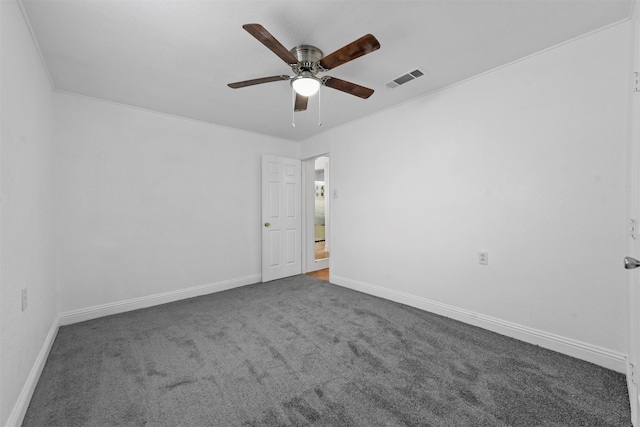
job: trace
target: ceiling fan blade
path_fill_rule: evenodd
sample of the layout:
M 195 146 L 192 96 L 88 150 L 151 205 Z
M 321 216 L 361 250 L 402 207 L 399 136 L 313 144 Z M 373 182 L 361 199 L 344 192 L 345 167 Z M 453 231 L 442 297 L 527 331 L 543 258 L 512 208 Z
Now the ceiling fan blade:
M 288 64 L 291 65 L 298 63 L 298 59 L 276 39 L 262 26 L 254 23 L 255 24 L 247 24 L 243 25 L 243 28 Z
M 331 88 L 342 91 L 349 94 L 365 99 L 371 96 L 375 92 L 372 89 L 352 83 L 347 81 L 332 77 L 328 77 L 324 81 L 324 85 Z
M 297 93 L 296 93 L 294 109 L 295 112 L 305 111 L 307 108 L 308 101 L 308 97 L 303 96 Z
M 319 65 L 326 70 L 330 70 L 359 57 L 372 52 L 380 48 L 380 44 L 376 38 L 370 34 L 368 34 L 349 44 L 326 56 L 319 61 Z
M 266 77 L 255 79 L 237 82 L 233 83 L 229 83 L 228 86 L 234 89 L 260 84 L 266 83 L 283 80 L 289 80 L 291 77 L 284 75 Z

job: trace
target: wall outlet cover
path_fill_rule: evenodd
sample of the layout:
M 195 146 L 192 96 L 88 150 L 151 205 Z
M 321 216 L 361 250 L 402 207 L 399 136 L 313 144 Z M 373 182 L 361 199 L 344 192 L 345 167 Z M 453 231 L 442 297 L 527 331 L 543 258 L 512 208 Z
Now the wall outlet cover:
M 479 264 L 486 265 L 488 265 L 488 253 L 486 252 L 479 252 L 478 255 Z

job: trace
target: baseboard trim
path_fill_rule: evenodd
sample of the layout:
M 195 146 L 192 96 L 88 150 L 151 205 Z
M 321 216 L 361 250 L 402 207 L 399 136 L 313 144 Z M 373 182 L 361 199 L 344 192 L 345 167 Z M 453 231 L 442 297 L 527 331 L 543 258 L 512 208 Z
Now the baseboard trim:
M 46 337 L 42 347 L 33 365 L 25 383 L 11 412 L 6 423 L 5 427 L 17 427 L 21 425 L 23 421 L 30 402 L 52 346 L 55 340 L 59 327 L 59 322 L 57 317 L 53 323 Z
M 251 284 L 257 283 L 261 281 L 261 275 L 252 275 L 239 278 L 173 291 L 111 303 L 100 305 L 78 310 L 75 310 L 60 314 L 59 319 L 60 326 L 65 326 L 80 322 L 139 309 L 199 296 L 231 289 Z
M 370 284 L 349 279 L 331 274 L 331 283 L 368 294 L 404 304 L 492 331 L 500 334 L 555 351 L 625 374 L 627 369 L 626 355 L 611 351 L 600 347 L 532 328 L 477 313 L 409 294 Z

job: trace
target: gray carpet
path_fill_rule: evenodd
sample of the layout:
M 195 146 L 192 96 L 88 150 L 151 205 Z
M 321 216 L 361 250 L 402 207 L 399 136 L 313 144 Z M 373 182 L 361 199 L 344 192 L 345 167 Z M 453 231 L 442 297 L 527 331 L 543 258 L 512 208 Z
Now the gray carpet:
M 258 284 L 60 328 L 27 413 L 23 426 L 332 426 L 630 426 L 630 412 L 625 377 L 619 373 L 449 319 L 330 284 L 307 276 L 297 276 L 264 284 Z

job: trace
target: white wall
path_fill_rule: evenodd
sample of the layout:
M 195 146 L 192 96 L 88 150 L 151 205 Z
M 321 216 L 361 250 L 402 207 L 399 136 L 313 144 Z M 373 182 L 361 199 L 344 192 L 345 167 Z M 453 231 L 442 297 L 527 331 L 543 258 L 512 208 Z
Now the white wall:
M 2 48 L 0 52 L 1 73 L 0 86 L 1 117 L 0 152 L 0 352 L 0 426 L 21 419 L 21 414 L 11 412 L 20 399 L 28 402 L 29 392 L 23 389 L 40 354 L 47 335 L 52 332 L 57 313 L 57 299 L 54 268 L 54 234 L 52 122 L 51 114 L 52 92 L 49 81 L 18 5 L 13 1 L 0 1 Z M 21 311 L 21 290 L 27 286 L 28 306 L 26 311 Z
M 329 151 L 332 159 L 332 186 L 340 197 L 332 201 L 332 282 L 429 308 L 470 321 L 481 317 L 498 330 L 505 325 L 514 332 L 522 326 L 529 339 L 540 331 L 547 341 L 556 339 L 581 351 L 584 343 L 589 354 L 603 350 L 612 368 L 624 371 L 623 355 L 627 353 L 627 308 L 624 270 L 621 261 L 625 253 L 625 160 L 628 115 L 629 23 L 623 23 L 510 65 L 388 111 L 321 134 L 304 142 L 302 156 Z M 488 251 L 489 266 L 478 265 L 478 251 Z M 411 90 L 410 84 L 394 90 Z
M 80 97 L 56 93 L 54 98 L 58 169 L 59 259 L 60 313 L 67 313 L 119 302 L 198 287 L 229 283 L 254 283 L 260 281 L 261 195 L 260 157 L 265 153 L 297 158 L 300 144 Z
M 56 326 L 56 313 L 72 313 L 129 300 L 215 284 L 234 283 L 256 279 L 260 273 L 260 155 L 265 153 L 304 158 L 331 152 L 333 181 L 340 197 L 333 202 L 332 276 L 338 283 L 406 301 L 427 302 L 565 339 L 613 354 L 626 352 L 626 302 L 621 258 L 625 255 L 625 174 L 629 25 L 623 24 L 557 48 L 400 107 L 316 136 L 303 145 L 60 93 L 54 94 L 16 2 L 0 1 L 2 33 L 0 204 L 0 425 L 20 419 L 16 403 L 26 398 Z M 27 286 L 30 306 L 24 313 L 20 308 L 20 288 Z M 57 290 L 55 284 L 55 225 L 59 236 Z M 476 264 L 479 250 L 489 251 L 489 266 Z

